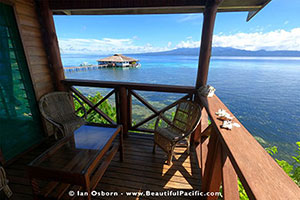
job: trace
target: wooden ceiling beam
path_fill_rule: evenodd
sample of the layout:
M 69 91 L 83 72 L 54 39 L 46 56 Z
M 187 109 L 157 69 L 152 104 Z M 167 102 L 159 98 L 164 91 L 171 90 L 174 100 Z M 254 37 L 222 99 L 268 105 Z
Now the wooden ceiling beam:
M 127 9 L 129 8 L 107 9 L 81 9 L 59 10 L 53 10 L 53 14 L 56 15 L 123 15 L 127 14 L 125 15 L 131 14 L 129 15 L 140 14 L 170 14 L 191 13 L 203 13 L 205 6 L 197 6 L 189 7 L 185 6 L 187 7 L 163 7 L 157 8 L 159 7 L 137 8 L 132 9 L 134 8 Z M 218 12 L 226 12 L 231 11 L 229 12 L 251 11 L 256 11 L 261 8 L 259 7 L 261 6 L 254 6 L 242 7 L 238 6 L 226 7 L 220 7 L 222 6 L 218 7 Z
M 66 10 L 73 15 L 105 15 L 128 14 L 160 14 L 183 13 L 196 13 L 203 12 L 206 4 L 209 0 L 119 0 L 111 1 L 105 0 L 101 1 L 91 0 L 49 0 L 49 5 L 54 14 L 61 15 L 67 14 L 64 11 Z M 247 11 L 256 11 L 266 4 L 267 0 L 249 0 L 245 1 L 237 0 L 224 0 L 219 6 L 217 11 L 220 12 Z
M 246 20 L 247 22 L 251 20 L 249 19 L 251 19 L 261 10 L 272 0 L 269 0 L 265 2 L 261 7 L 256 10 L 252 11 L 249 11 L 248 15 Z

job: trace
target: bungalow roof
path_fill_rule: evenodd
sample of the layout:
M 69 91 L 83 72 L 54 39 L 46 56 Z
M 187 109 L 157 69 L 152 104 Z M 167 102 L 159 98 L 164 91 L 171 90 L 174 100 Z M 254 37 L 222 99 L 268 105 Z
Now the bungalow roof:
M 100 59 L 96 61 L 112 62 L 135 62 L 139 61 L 139 60 L 129 57 L 125 56 L 121 54 L 115 54 L 112 56 L 101 59 Z

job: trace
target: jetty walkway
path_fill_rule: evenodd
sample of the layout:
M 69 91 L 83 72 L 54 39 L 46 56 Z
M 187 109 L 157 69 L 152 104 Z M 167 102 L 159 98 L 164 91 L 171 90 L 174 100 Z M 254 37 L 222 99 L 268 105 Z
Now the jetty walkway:
M 85 66 L 76 66 L 68 67 L 64 67 L 64 71 L 68 72 L 81 71 L 94 70 L 99 69 L 105 67 L 104 65 L 87 65 Z

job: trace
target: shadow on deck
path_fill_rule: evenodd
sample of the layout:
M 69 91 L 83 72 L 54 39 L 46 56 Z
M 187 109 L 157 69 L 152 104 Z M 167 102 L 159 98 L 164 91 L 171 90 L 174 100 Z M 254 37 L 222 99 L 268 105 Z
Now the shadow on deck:
M 97 191 L 114 192 L 123 193 L 123 196 L 119 196 L 119 199 L 140 199 L 137 197 L 126 197 L 126 192 L 135 192 L 177 190 L 200 190 L 201 173 L 196 156 L 195 150 L 191 150 L 191 154 L 189 156 L 186 152 L 186 147 L 177 146 L 175 150 L 175 156 L 173 159 L 173 164 L 169 166 L 165 164 L 166 159 L 166 155 L 161 149 L 157 147 L 156 154 L 152 154 L 153 140 L 153 135 L 135 134 L 131 134 L 124 142 L 125 146 L 124 159 L 123 163 L 119 162 L 119 155 L 115 156 L 95 190 Z M 10 183 L 9 185 L 14 193 L 13 200 L 21 200 L 32 199 L 32 190 L 26 172 L 26 165 L 50 146 L 50 144 L 44 144 L 46 145 L 41 145 L 6 167 L 6 169 Z M 142 199 L 157 199 L 157 197 L 140 197 Z M 95 197 L 94 199 L 106 199 L 109 197 Z M 173 197 L 166 197 L 163 199 L 173 199 Z

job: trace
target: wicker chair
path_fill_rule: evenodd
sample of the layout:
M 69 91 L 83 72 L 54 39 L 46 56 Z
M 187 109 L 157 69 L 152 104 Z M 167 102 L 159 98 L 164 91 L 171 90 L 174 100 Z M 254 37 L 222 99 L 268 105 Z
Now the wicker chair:
M 55 127 L 59 132 L 55 131 L 55 138 L 58 139 L 57 133 L 62 134 L 62 137 L 72 134 L 76 129 L 85 124 L 86 115 L 86 111 L 82 103 L 76 97 L 71 95 L 71 93 L 65 92 L 53 92 L 45 95 L 40 99 L 39 104 L 40 111 L 43 117 Z M 81 109 L 83 109 L 84 113 L 84 119 L 76 115 L 72 101 L 71 102 L 72 97 L 76 99 L 81 105 Z
M 200 118 L 201 114 L 199 105 L 191 101 L 185 100 L 180 100 L 176 106 L 176 110 L 174 118 L 170 121 L 163 113 L 159 115 L 158 119 L 156 121 L 155 127 L 154 140 L 153 153 L 155 153 L 156 144 L 163 149 L 168 155 L 167 165 L 171 164 L 175 146 L 179 142 L 186 139 L 187 145 L 187 149 L 188 155 L 190 152 L 190 136 L 200 122 Z

